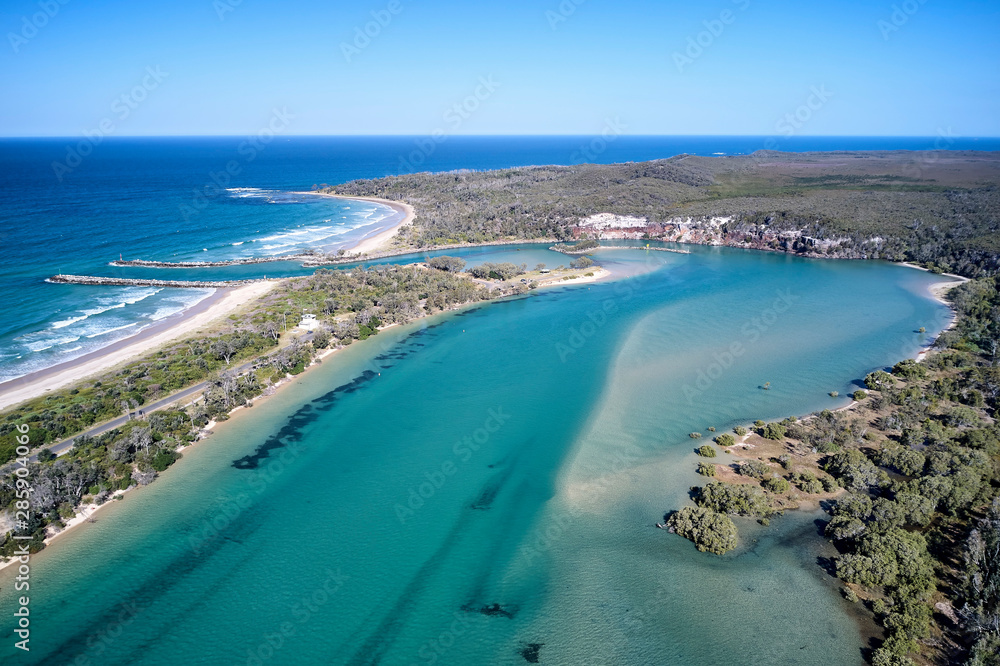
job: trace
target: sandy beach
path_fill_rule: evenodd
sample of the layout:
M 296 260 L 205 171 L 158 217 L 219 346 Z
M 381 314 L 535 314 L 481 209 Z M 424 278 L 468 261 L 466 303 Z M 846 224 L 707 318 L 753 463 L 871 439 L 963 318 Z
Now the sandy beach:
M 411 224 L 416 215 L 412 206 L 404 203 L 372 197 L 355 197 L 317 192 L 296 192 L 296 194 L 307 194 L 351 200 L 372 202 L 387 206 L 396 212 L 386 220 L 391 226 L 363 239 L 349 249 L 354 254 L 365 254 L 387 249 L 389 242 L 398 232 L 402 226 Z
M 79 382 L 146 354 L 163 345 L 195 333 L 261 297 L 273 288 L 278 282 L 261 282 L 233 289 L 220 289 L 194 306 L 165 319 L 133 336 L 127 338 L 73 360 L 0 384 L 0 409 L 4 409 L 45 393 Z

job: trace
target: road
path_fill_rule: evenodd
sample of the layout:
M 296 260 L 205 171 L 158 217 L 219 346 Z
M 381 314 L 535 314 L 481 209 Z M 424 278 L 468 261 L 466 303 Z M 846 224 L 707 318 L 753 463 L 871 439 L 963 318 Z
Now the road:
M 208 385 L 207 380 L 178 391 L 164 398 L 142 406 L 140 410 L 133 411 L 127 416 L 122 416 L 95 426 L 85 431 L 51 445 L 40 447 L 28 457 L 30 462 L 37 462 L 37 456 L 38 452 L 47 448 L 58 456 L 65 454 L 73 447 L 75 440 L 83 436 L 94 437 L 124 425 L 131 419 L 139 417 L 140 411 L 143 418 L 150 413 L 164 409 L 179 401 L 197 394 L 204 390 Z M 245 363 L 233 369 L 237 374 L 243 374 L 249 371 L 258 363 L 266 358 L 266 356 Z M 303 342 L 310 342 L 314 333 L 310 331 L 297 339 Z M 9 463 L 0 470 L 0 474 L 6 473 L 15 463 Z

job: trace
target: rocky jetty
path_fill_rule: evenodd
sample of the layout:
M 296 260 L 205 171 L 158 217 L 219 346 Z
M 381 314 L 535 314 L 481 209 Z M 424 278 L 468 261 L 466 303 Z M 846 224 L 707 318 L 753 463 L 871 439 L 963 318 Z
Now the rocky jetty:
M 186 281 L 143 279 L 132 279 L 96 276 L 62 275 L 57 275 L 45 280 L 51 283 L 91 285 L 98 286 L 145 286 L 179 288 L 229 288 L 242 286 L 254 283 L 268 281 L 263 279 L 236 280 L 226 281 Z

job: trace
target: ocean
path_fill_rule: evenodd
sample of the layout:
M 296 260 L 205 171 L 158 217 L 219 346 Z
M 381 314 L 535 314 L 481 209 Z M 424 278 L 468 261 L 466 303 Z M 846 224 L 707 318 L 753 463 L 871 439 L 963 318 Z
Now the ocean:
M 0 383 L 75 358 L 129 336 L 206 298 L 211 291 L 119 287 L 95 288 L 44 283 L 45 278 L 59 273 L 153 277 L 151 273 L 107 266 L 118 257 L 167 260 L 210 260 L 293 253 L 307 248 L 342 248 L 377 230 L 390 211 L 382 206 L 292 194 L 319 185 L 416 171 L 479 170 L 537 164 L 606 163 L 664 158 L 683 153 L 706 155 L 745 154 L 765 147 L 791 151 L 877 149 L 1000 149 L 1000 139 L 915 137 L 574 137 L 448 137 L 442 142 L 423 137 L 278 137 L 264 143 L 241 137 L 168 138 L 107 137 L 97 144 L 85 138 L 0 139 L 0 185 L 6 197 L 0 215 L 0 242 L 5 254 L 0 270 L 0 308 L 9 314 L 0 323 Z M 302 273 L 293 266 L 265 265 L 212 276 L 249 277 Z M 191 279 L 199 274 L 171 272 L 172 279 Z

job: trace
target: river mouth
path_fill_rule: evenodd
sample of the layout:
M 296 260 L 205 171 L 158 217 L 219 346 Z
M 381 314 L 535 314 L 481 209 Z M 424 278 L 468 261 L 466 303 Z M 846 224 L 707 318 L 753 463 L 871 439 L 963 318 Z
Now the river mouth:
M 709 248 L 688 255 L 616 256 L 613 261 L 658 264 L 617 281 L 552 289 L 523 298 L 485 304 L 389 330 L 338 353 L 287 388 L 223 425 L 153 485 L 130 495 L 106 515 L 36 558 L 38 662 L 67 663 L 82 656 L 108 663 L 172 663 L 179 659 L 216 663 L 461 663 L 730 663 L 737 653 L 748 663 L 860 663 L 863 638 L 834 586 L 814 561 L 823 543 L 814 512 L 789 513 L 767 528 L 741 523 L 741 548 L 723 558 L 696 552 L 688 541 L 652 527 L 664 512 L 685 505 L 689 487 L 699 483 L 690 433 L 840 406 L 827 392 L 846 390 L 868 371 L 912 354 L 925 343 L 918 326 L 932 334 L 949 319 L 947 310 L 921 294 L 936 277 L 883 263 L 836 262 Z M 128 603 L 138 609 L 112 640 L 87 641 L 115 624 Z M 7 571 L 0 582 L 5 597 L 11 589 Z

